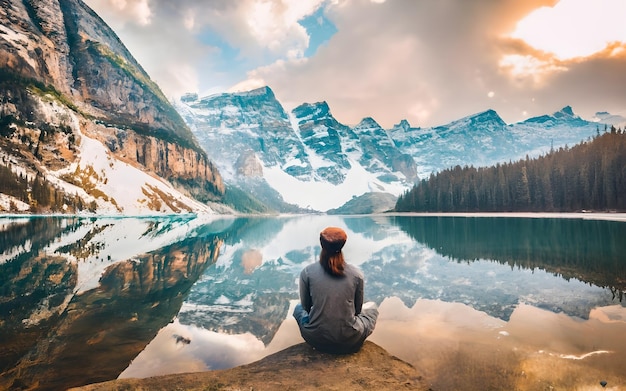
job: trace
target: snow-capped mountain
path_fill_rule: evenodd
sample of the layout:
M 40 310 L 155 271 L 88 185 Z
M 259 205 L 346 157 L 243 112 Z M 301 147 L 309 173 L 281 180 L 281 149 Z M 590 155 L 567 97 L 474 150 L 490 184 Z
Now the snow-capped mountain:
M 120 214 L 140 214 L 211 211 L 205 202 L 220 200 L 225 191 L 221 176 L 182 119 L 164 95 L 105 22 L 80 0 L 16 0 L 0 3 L 0 170 L 2 177 L 0 184 L 0 212 L 48 212 L 73 213 L 85 211 Z
M 397 173 L 401 173 L 409 181 L 413 181 L 417 177 L 415 161 L 412 156 L 401 152 L 396 146 L 389 134 L 372 118 L 369 117 L 362 120 L 359 124 L 354 127 L 354 131 L 357 135 L 359 139 L 360 148 L 362 152 L 359 157 L 359 163 L 370 172 L 379 172 L 386 176 L 391 181 L 400 180 L 402 177 L 397 177 Z
M 273 199 L 273 206 L 280 205 L 275 198 L 302 208 L 323 211 L 339 208 L 346 203 L 367 193 L 389 193 L 397 196 L 412 186 L 415 182 L 443 169 L 459 165 L 486 166 L 536 156 L 567 144 L 574 145 L 596 134 L 600 124 L 579 118 L 569 106 L 553 114 L 532 118 L 516 124 L 506 124 L 494 110 L 471 115 L 442 126 L 427 128 L 413 127 L 404 119 L 390 129 L 384 129 L 372 118 L 365 118 L 355 126 L 342 125 L 333 116 L 327 102 L 305 103 L 287 113 L 268 86 L 248 92 L 228 93 L 177 102 L 176 106 L 208 154 L 214 158 L 227 183 L 250 191 L 263 202 Z
M 282 170 L 296 178 L 307 179 L 311 174 L 311 167 L 306 155 L 303 144 L 294 133 L 288 116 L 269 88 L 262 88 L 243 94 L 223 94 L 203 99 L 193 104 L 193 114 L 200 120 L 196 123 L 190 122 L 197 136 L 206 149 L 215 153 L 215 159 L 222 162 L 229 161 L 231 165 L 223 165 L 224 175 L 230 177 L 240 174 L 251 176 L 257 175 L 256 166 L 249 153 L 254 151 L 256 158 L 268 166 L 278 166 Z M 213 129 L 213 132 L 202 132 L 199 127 Z M 184 117 L 189 118 L 189 114 L 183 112 Z
M 300 105 L 288 115 L 269 87 L 265 87 L 248 92 L 214 95 L 194 101 L 177 102 L 177 108 L 205 150 L 217 163 L 226 182 L 250 192 L 262 201 L 275 203 L 278 196 L 282 202 L 310 210 L 323 211 L 342 205 L 355 196 L 370 192 L 387 192 L 397 195 L 413 183 L 415 177 L 414 164 L 411 157 L 401 153 L 383 129 L 372 120 L 364 120 L 358 127 L 352 128 L 341 124 L 334 118 L 325 102 Z
M 566 106 L 561 110 L 550 115 L 545 115 L 531 118 L 517 124 L 509 125 L 509 129 L 512 135 L 514 144 L 509 145 L 512 152 L 512 160 L 521 159 L 527 154 L 531 157 L 547 152 L 553 147 L 558 148 L 567 145 L 572 146 L 590 138 L 596 135 L 600 130 L 600 124 L 588 121 L 581 118 L 575 114 L 570 106 Z
M 305 103 L 295 108 L 292 113 L 292 121 L 294 129 L 298 129 L 301 139 L 308 151 L 308 156 L 316 156 L 320 158 L 312 162 L 319 177 L 335 185 L 341 184 L 345 179 L 351 165 L 348 153 L 355 151 L 354 144 L 358 138 L 350 128 L 337 122 L 332 115 L 326 101 L 312 104 Z M 341 144 L 350 144 L 349 148 L 343 148 Z
M 457 120 L 445 125 L 432 128 L 411 128 L 406 119 L 388 131 L 399 147 L 415 158 L 418 166 L 418 176 L 422 179 L 439 170 L 457 165 L 467 165 L 484 166 L 500 160 L 503 150 L 507 149 L 513 141 L 506 129 L 507 125 L 493 109 Z
M 494 110 L 489 110 L 454 121 L 446 125 L 430 128 L 411 128 L 407 121 L 403 121 L 388 131 L 399 147 L 414 157 L 418 165 L 418 174 L 422 179 L 439 170 L 459 165 L 487 166 L 505 162 L 518 160 L 527 156 L 534 157 L 547 152 L 552 148 L 576 144 L 596 134 L 598 130 L 598 123 L 584 120 L 575 114 L 571 107 L 567 106 L 551 115 L 545 115 L 528 119 L 522 122 L 507 125 Z

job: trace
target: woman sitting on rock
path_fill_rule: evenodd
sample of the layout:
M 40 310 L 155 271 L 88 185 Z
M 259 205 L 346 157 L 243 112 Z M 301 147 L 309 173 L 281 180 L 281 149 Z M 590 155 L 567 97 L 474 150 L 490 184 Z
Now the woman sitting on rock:
M 293 315 L 296 319 L 302 336 L 307 343 L 319 351 L 339 354 L 352 353 L 359 350 L 367 337 L 373 332 L 379 312 L 374 303 L 367 309 L 363 308 L 364 284 L 364 274 L 355 266 L 346 263 L 341 251 L 347 239 L 347 234 L 341 228 L 329 227 L 320 232 L 321 252 L 319 262 L 309 265 L 302 270 L 299 281 L 300 303 L 296 305 Z

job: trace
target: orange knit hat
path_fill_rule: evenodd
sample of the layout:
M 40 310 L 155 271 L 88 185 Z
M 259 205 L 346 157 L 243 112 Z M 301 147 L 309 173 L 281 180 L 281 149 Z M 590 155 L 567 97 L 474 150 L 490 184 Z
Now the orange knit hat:
M 335 253 L 339 253 L 345 244 L 347 240 L 347 236 L 346 232 L 342 229 L 337 227 L 328 227 L 320 233 L 320 243 L 323 249 L 332 254 Z

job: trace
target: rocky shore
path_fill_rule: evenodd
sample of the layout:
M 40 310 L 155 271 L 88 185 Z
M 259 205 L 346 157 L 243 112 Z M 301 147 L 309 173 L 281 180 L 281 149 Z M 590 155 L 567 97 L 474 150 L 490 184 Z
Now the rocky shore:
M 252 390 L 256 391 L 271 390 L 424 390 L 430 389 L 417 369 L 410 364 L 391 355 L 384 349 L 372 342 L 367 341 L 358 353 L 349 355 L 334 355 L 317 352 L 306 344 L 302 343 L 287 348 L 253 363 L 229 369 L 191 373 L 167 375 L 142 379 L 121 379 L 74 388 L 71 391 L 138 390 Z

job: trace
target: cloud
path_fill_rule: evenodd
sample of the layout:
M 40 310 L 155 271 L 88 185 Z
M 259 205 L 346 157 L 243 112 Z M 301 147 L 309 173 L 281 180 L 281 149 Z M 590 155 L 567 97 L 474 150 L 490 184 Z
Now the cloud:
M 589 58 L 585 61 L 564 61 L 511 35 L 521 20 L 542 6 L 555 6 L 557 0 L 515 1 L 445 1 L 439 2 L 389 1 L 379 4 L 355 0 L 338 2 L 327 9 L 326 14 L 338 30 L 325 47 L 306 61 L 284 61 L 256 69 L 248 75 L 257 84 L 269 84 L 281 101 L 290 109 L 301 103 L 326 100 L 337 118 L 344 123 L 355 124 L 366 116 L 372 116 L 386 128 L 406 118 L 415 126 L 433 126 L 492 108 L 508 122 L 516 122 L 528 117 L 558 110 L 571 104 L 579 114 L 589 116 L 604 106 L 593 104 L 593 98 L 586 92 L 590 83 L 596 85 L 594 92 L 601 95 L 600 86 L 612 97 L 598 99 L 617 111 L 624 109 L 626 99 L 617 87 L 623 78 L 622 74 L 614 69 L 609 76 L 599 72 L 600 68 L 617 68 L 622 64 L 620 47 L 613 47 L 612 58 L 596 59 L 593 67 Z M 567 86 L 560 85 L 564 80 L 571 84 Z M 546 26 L 544 34 L 552 31 Z
M 114 16 L 118 23 L 127 23 L 132 22 L 144 26 L 151 23 L 152 12 L 149 5 L 149 0 L 92 0 L 87 3 L 93 8 L 102 10 L 102 12 L 111 16 Z
M 561 107 L 565 103 L 571 105 L 578 114 L 586 118 L 591 118 L 597 111 L 607 111 L 613 114 L 626 115 L 626 91 L 624 87 L 626 83 L 626 50 L 613 54 L 613 49 L 611 47 L 584 59 L 574 60 L 568 63 L 568 71 L 557 74 L 551 78 L 549 86 L 543 89 L 537 97 L 537 103 L 542 106 L 555 108 L 555 102 L 560 102 Z
M 501 58 L 499 64 L 500 68 L 505 72 L 511 75 L 514 81 L 523 84 L 529 84 L 536 86 L 543 84 L 550 75 L 557 72 L 564 72 L 568 70 L 567 66 L 562 65 L 561 62 L 551 58 L 546 60 L 541 59 L 532 55 L 516 54 L 508 54 Z
M 313 13 L 321 4 L 323 0 L 282 1 L 278 0 L 248 0 L 238 2 L 229 12 L 216 15 L 226 23 L 219 22 L 215 24 L 211 19 L 205 22 L 232 45 L 241 48 L 244 56 L 255 57 L 269 55 L 276 58 L 292 57 L 301 57 L 308 44 L 309 37 L 306 31 L 297 21 Z
M 168 95 L 179 95 L 185 92 L 212 89 L 224 90 L 245 78 L 245 72 L 278 60 L 302 58 L 309 44 L 309 37 L 306 30 L 297 22 L 303 18 L 314 13 L 322 4 L 324 0 L 215 0 L 211 1 L 181 0 L 174 2 L 167 0 L 85 0 L 88 4 L 110 24 L 132 53 Z
M 532 87 L 543 87 L 545 83 L 550 83 L 557 74 L 568 71 L 593 57 L 617 58 L 626 46 L 626 32 L 621 23 L 622 14 L 626 14 L 626 2 L 619 0 L 600 0 L 592 3 L 582 0 L 563 0 L 551 6 L 540 7 L 516 23 L 515 31 L 503 38 L 504 46 L 508 46 L 499 62 L 501 70 L 510 75 L 514 83 L 530 85 Z
M 546 2 L 527 2 L 525 6 L 513 1 L 504 1 L 496 8 L 490 0 L 468 2 L 460 1 L 434 2 L 396 1 L 374 4 L 369 1 L 351 1 L 339 2 L 327 9 L 327 16 L 339 30 L 315 56 L 304 61 L 282 62 L 257 69 L 249 73 L 249 78 L 270 85 L 282 102 L 291 107 L 304 102 L 326 100 L 340 121 L 353 124 L 370 114 L 383 125 L 388 127 L 407 117 L 413 125 L 433 125 L 488 109 L 496 101 L 488 96 L 489 91 L 497 90 L 499 96 L 506 97 L 506 77 L 499 69 L 500 50 L 499 41 L 504 32 L 512 30 L 516 21 L 535 7 Z
M 549 24 L 539 29 L 542 37 L 557 36 L 563 41 L 568 35 L 558 35 L 553 27 L 557 20 L 577 26 L 584 36 L 594 35 L 606 42 L 620 37 L 611 32 L 615 26 L 623 32 L 623 22 L 607 22 L 615 15 L 622 16 L 625 12 L 615 12 L 623 0 L 599 0 L 591 3 L 601 11 L 585 10 L 590 19 L 586 22 L 562 17 L 572 5 L 590 4 L 582 0 L 445 0 L 439 1 L 403 0 L 374 1 L 370 0 L 177 0 L 85 0 L 110 24 L 148 72 L 170 96 L 190 91 L 204 93 L 248 89 L 268 84 L 288 110 L 304 102 L 326 101 L 339 121 L 352 125 L 369 115 L 388 128 L 405 117 L 415 126 L 433 126 L 489 109 L 494 109 L 509 123 L 572 105 L 577 113 L 586 115 L 597 110 L 625 110 L 626 98 L 618 86 L 624 86 L 624 46 L 618 42 L 573 58 L 542 45 L 526 34 L 524 24 L 536 17 L 538 10 L 550 15 Z M 300 23 L 311 17 L 324 19 L 334 29 L 322 44 L 311 40 L 312 24 Z M 132 12 L 149 17 L 130 16 Z
M 585 0 L 563 0 L 551 7 L 541 7 L 517 23 L 516 29 L 511 36 L 525 41 L 530 45 L 540 50 L 553 53 L 557 58 L 564 60 L 589 56 L 604 50 L 606 46 L 614 42 L 626 43 L 626 30 L 623 19 L 626 14 L 626 3 L 622 0 L 596 0 L 592 2 Z
M 503 52 L 499 62 L 500 70 L 509 76 L 511 83 L 526 91 L 534 92 L 533 105 L 543 108 L 557 109 L 567 104 L 573 106 L 579 115 L 590 119 L 595 111 L 608 110 L 614 113 L 624 113 L 626 108 L 626 94 L 620 86 L 626 82 L 626 77 L 618 69 L 626 69 L 626 31 L 623 27 L 623 16 L 626 12 L 626 2 L 619 0 L 599 0 L 595 2 L 580 0 L 562 0 L 556 3 L 538 8 L 516 23 L 515 29 L 501 40 Z

